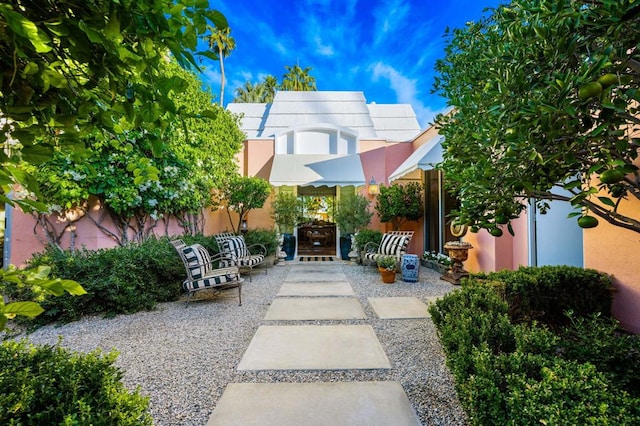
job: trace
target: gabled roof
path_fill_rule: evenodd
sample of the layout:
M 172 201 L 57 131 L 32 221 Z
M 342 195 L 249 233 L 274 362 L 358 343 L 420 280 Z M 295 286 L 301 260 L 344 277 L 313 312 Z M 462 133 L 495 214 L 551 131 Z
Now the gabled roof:
M 249 138 L 268 138 L 285 131 L 290 128 L 303 125 L 313 125 L 319 123 L 328 123 L 348 128 L 357 133 L 360 139 L 384 139 L 390 141 L 408 141 L 420 133 L 420 127 L 412 108 L 409 104 L 389 105 L 367 104 L 363 93 L 353 91 L 312 91 L 306 92 L 278 91 L 272 104 L 229 103 L 228 109 L 235 113 L 244 113 L 242 128 Z

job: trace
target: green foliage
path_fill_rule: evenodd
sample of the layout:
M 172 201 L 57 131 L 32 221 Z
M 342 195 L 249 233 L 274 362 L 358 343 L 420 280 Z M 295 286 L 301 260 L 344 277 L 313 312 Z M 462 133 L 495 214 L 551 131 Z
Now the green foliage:
M 121 382 L 124 373 L 113 365 L 118 355 L 114 352 L 106 354 L 96 351 L 85 354 L 74 353 L 57 346 L 35 346 L 22 342 L 5 341 L 0 346 L 0 364 L 4 367 L 0 376 L 0 386 L 3 396 L 0 400 L 0 423 L 7 425 L 55 424 L 76 425 L 152 425 L 153 421 L 148 411 L 148 398 L 141 396 L 138 389 L 130 393 Z
M 567 320 L 565 312 L 570 310 L 580 317 L 599 312 L 606 316 L 610 316 L 612 299 L 612 283 L 610 277 L 594 270 L 567 266 L 545 266 L 541 267 L 521 267 L 516 271 L 505 270 L 488 274 L 476 274 L 473 278 L 486 279 L 504 284 L 505 297 L 509 305 L 509 315 L 514 322 L 528 322 L 535 320 L 542 322 L 552 327 L 556 327 L 566 324 Z
M 378 247 L 381 242 L 383 235 L 383 233 L 377 230 L 367 229 L 360 229 L 356 235 L 355 233 L 355 238 L 356 244 L 359 250 L 363 250 L 366 244 L 370 242 L 375 243 Z
M 462 202 L 457 214 L 461 222 L 492 231 L 518 216 L 533 197 L 542 213 L 549 209 L 549 200 L 566 200 L 576 208 L 570 216 L 583 217 L 590 212 L 617 226 L 640 232 L 640 218 L 635 210 L 617 209 L 622 199 L 640 197 L 640 182 L 636 160 L 638 155 L 640 51 L 637 42 L 640 37 L 640 16 L 634 1 L 597 1 L 515 0 L 496 9 L 479 21 L 450 33 L 444 59 L 438 61 L 435 87 L 454 108 L 450 114 L 438 116 L 435 121 L 445 139 L 443 168 L 447 184 Z M 598 225 L 593 218 L 580 220 L 579 224 L 586 227 Z
M 10 265 L 6 268 L 0 270 L 0 292 L 5 296 L 7 288 L 22 288 L 27 289 L 35 294 L 44 295 L 62 296 L 66 293 L 71 296 L 81 296 L 86 294 L 85 290 L 78 282 L 68 279 L 50 278 L 51 267 L 45 264 L 22 270 L 16 269 L 14 265 Z M 43 313 L 44 308 L 38 303 L 42 298 L 31 298 L 36 301 L 25 301 L 25 299 L 19 299 L 7 303 L 4 297 L 0 299 L 0 331 L 4 330 L 9 319 L 13 319 L 18 316 L 22 317 L 33 318 Z
M 18 1 L 0 3 L 0 19 L 3 23 L 3 30 L 0 34 L 0 59 L 1 113 L 0 144 L 11 144 L 11 150 L 4 150 L 0 156 L 0 180 L 3 186 L 0 201 L 14 203 L 6 197 L 13 182 L 18 183 L 43 200 L 35 181 L 19 167 L 22 161 L 36 166 L 51 158 L 56 147 L 67 153 L 83 150 L 83 141 L 87 135 L 98 135 L 108 139 L 134 128 L 157 137 L 152 144 L 153 154 L 161 154 L 163 132 L 180 112 L 169 95 L 172 90 L 181 90 L 183 81 L 178 77 L 165 77 L 161 72 L 169 52 L 182 67 L 197 67 L 196 52 L 198 40 L 210 27 L 227 28 L 226 19 L 219 13 L 208 9 L 208 3 L 178 0 L 169 2 L 157 0 L 138 2 L 42 1 L 37 7 L 27 7 Z M 26 199 L 16 201 L 22 208 L 44 207 Z M 126 144 L 124 139 L 112 141 L 117 144 Z
M 278 227 L 280 233 L 292 233 L 299 217 L 302 211 L 302 204 L 294 194 L 286 192 L 279 192 L 276 196 L 271 205 L 272 207 L 271 216 L 275 221 Z
M 88 294 L 82 297 L 72 297 L 65 295 L 54 298 L 45 298 L 41 303 L 46 312 L 35 319 L 35 323 L 42 324 L 58 321 L 63 322 L 75 321 L 85 315 L 98 314 L 109 316 L 152 309 L 157 303 L 176 300 L 182 293 L 181 284 L 185 277 L 184 267 L 178 255 L 168 239 L 164 238 L 151 238 L 140 244 L 133 244 L 123 247 L 94 251 L 80 250 L 73 253 L 56 249 L 50 247 L 45 251 L 34 256 L 29 263 L 34 266 L 49 263 L 52 267 L 51 275 L 68 277 L 83 284 Z M 7 286 L 7 295 L 16 300 L 42 298 L 39 293 L 35 294 L 30 289 L 16 286 Z M 212 253 L 218 252 L 215 240 L 211 237 L 184 235 L 183 239 L 187 244 L 200 243 Z
M 538 297 L 534 292 L 523 293 L 517 298 L 509 291 L 531 283 L 530 276 L 554 276 L 544 270 L 541 274 L 513 272 L 507 283 L 476 277 L 466 281 L 462 288 L 449 294 L 429 308 L 447 356 L 447 364 L 455 376 L 458 395 L 473 425 L 588 424 L 611 424 L 632 425 L 640 421 L 637 365 L 640 354 L 640 338 L 619 332 L 616 322 L 598 315 L 578 316 L 571 314 L 566 326 L 551 329 L 535 321 L 516 324 L 510 321 L 509 316 L 514 302 L 522 306 L 535 306 L 526 297 Z M 589 290 L 576 286 L 572 291 L 577 295 Z M 522 286 L 514 284 L 519 279 L 524 280 Z M 557 268 L 561 276 L 565 268 Z M 586 271 L 585 276 L 591 275 L 592 271 Z
M 245 220 L 249 211 L 256 208 L 262 208 L 266 200 L 270 196 L 271 187 L 268 181 L 257 177 L 247 177 L 235 175 L 226 182 L 222 187 L 219 196 L 219 203 L 226 206 L 227 211 L 234 233 L 239 233 L 242 220 Z M 237 226 L 234 225 L 231 215 L 231 210 L 238 214 Z
M 389 186 L 380 185 L 380 193 L 377 197 L 375 207 L 381 222 L 391 222 L 394 230 L 399 230 L 401 225 L 407 221 L 416 221 L 423 216 L 423 204 L 422 199 L 423 188 L 421 184 L 417 182 L 410 182 L 403 185 L 396 183 Z
M 255 84 L 255 85 L 248 81 L 243 86 L 236 89 L 236 95 L 232 102 L 237 103 L 272 103 L 277 88 L 279 84 L 276 77 L 272 75 L 266 75 L 260 83 Z
M 282 82 L 279 88 L 280 90 L 289 91 L 317 91 L 315 78 L 308 73 L 313 69 L 311 67 L 301 68 L 298 64 L 291 66 L 285 66 L 287 73 L 284 74 L 282 78 Z
M 355 193 L 354 195 L 346 197 L 338 202 L 337 209 L 335 216 L 335 221 L 342 232 L 346 234 L 353 233 L 363 227 L 369 225 L 373 213 L 369 211 L 369 200 L 365 197 Z
M 181 109 L 182 115 L 165 130 L 165 146 L 161 157 L 154 157 L 153 144 L 158 138 L 157 134 L 135 130 L 123 131 L 119 136 L 106 139 L 98 137 L 85 138 L 86 148 L 81 154 L 57 150 L 52 158 L 33 171 L 51 212 L 62 214 L 73 209 L 87 210 L 89 196 L 96 196 L 105 203 L 105 207 L 117 219 L 114 223 L 121 228 L 119 234 L 110 234 L 121 246 L 129 242 L 129 229 L 133 228 L 136 242 L 146 238 L 149 229 L 148 216 L 154 221 L 164 217 L 201 214 L 203 208 L 210 204 L 210 194 L 216 179 L 220 180 L 237 170 L 232 158 L 238 150 L 243 136 L 237 125 L 237 118 L 215 105 L 211 106 L 212 96 L 201 89 L 201 83 L 193 73 L 184 70 L 175 64 L 167 63 L 161 69 L 166 78 L 180 78 L 184 83 L 183 90 L 170 96 Z M 49 235 L 50 243 L 58 244 L 56 235 Z M 208 108 L 207 117 L 198 115 Z M 128 143 L 120 143 L 118 138 L 125 138 Z M 104 232 L 109 232 L 98 224 Z
M 275 230 L 259 229 L 250 229 L 244 236 L 246 242 L 248 246 L 259 244 L 263 245 L 266 249 L 268 255 L 275 255 L 278 246 L 278 242 L 277 233 Z
M 389 271 L 394 271 L 396 268 L 397 259 L 393 256 L 387 255 L 389 256 L 380 256 L 376 261 L 378 267 Z

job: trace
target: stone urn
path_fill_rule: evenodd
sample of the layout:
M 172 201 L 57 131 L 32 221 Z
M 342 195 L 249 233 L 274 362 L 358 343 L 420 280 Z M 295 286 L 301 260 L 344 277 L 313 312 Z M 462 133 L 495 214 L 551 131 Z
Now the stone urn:
M 449 269 L 442 275 L 441 279 L 459 286 L 461 278 L 469 276 L 469 274 L 463 267 L 463 262 L 468 259 L 468 250 L 473 248 L 473 246 L 467 242 L 453 241 L 445 243 L 444 248 L 451 259 L 453 263 Z

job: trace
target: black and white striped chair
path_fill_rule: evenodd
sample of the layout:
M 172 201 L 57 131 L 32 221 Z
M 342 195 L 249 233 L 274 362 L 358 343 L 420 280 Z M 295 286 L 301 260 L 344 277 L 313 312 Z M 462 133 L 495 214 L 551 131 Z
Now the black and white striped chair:
M 220 251 L 223 257 L 221 264 L 224 266 L 237 266 L 241 269 L 248 269 L 250 282 L 251 280 L 251 273 L 254 267 L 261 265 L 265 262 L 267 252 L 265 247 L 260 244 L 255 244 L 248 247 L 243 236 L 226 233 L 222 233 L 214 235 Z M 265 274 L 267 274 L 267 269 L 265 266 Z
M 183 289 L 187 291 L 187 305 L 195 292 L 206 289 L 223 290 L 237 288 L 238 292 L 239 305 L 241 305 L 241 289 L 243 280 L 240 275 L 238 266 L 225 266 L 220 263 L 224 260 L 223 256 L 219 254 L 212 257 L 202 245 L 198 244 L 188 246 L 180 239 L 171 241 L 186 268 L 187 278 L 183 283 Z
M 362 263 L 364 268 L 367 264 L 376 263 L 379 258 L 383 256 L 395 256 L 397 265 L 399 265 L 403 256 L 406 252 L 413 233 L 413 231 L 393 231 L 384 234 L 379 245 L 372 242 L 367 243 L 363 250 L 363 256 Z

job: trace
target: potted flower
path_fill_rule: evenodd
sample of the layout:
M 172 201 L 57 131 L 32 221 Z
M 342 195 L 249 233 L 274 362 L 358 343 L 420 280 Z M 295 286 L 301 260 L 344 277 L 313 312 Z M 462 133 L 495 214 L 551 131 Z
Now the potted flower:
M 396 268 L 397 259 L 393 256 L 380 256 L 376 261 L 383 283 L 391 283 L 395 282 Z
M 425 251 L 422 257 L 422 265 L 426 267 L 437 271 L 441 274 L 445 273 L 453 263 L 451 259 L 445 254 L 434 251 Z

